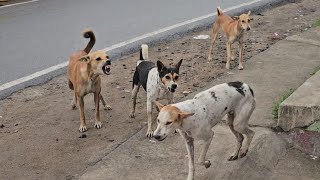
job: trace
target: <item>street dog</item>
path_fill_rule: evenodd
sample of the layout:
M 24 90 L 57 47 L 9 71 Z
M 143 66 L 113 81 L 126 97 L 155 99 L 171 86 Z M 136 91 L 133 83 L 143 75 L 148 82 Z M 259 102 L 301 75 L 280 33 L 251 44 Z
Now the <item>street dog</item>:
M 247 84 L 240 82 L 230 82 L 214 86 L 214 87 L 199 93 L 193 98 L 193 99 L 165 106 L 158 102 L 154 102 L 160 111 L 157 118 L 157 128 L 154 133 L 154 138 L 160 141 L 164 140 L 171 132 L 177 129 L 185 141 L 187 149 L 189 161 L 189 167 L 188 180 L 194 179 L 194 138 L 205 142 L 198 160 L 198 164 L 209 168 L 211 164 L 209 160 L 206 159 L 206 154 L 213 137 L 214 133 L 211 129 L 227 114 L 227 122 L 231 131 L 235 136 L 238 142 L 235 152 L 230 156 L 229 161 L 235 160 L 243 157 L 247 154 L 250 144 L 255 133 L 248 126 L 249 119 L 255 107 L 255 100 L 253 91 Z M 242 147 L 244 136 L 245 135 L 247 139 L 246 144 Z
M 243 69 L 243 44 L 244 32 L 245 30 L 249 31 L 251 29 L 250 25 L 250 21 L 254 19 L 250 18 L 251 11 L 250 11 L 246 14 L 242 14 L 239 16 L 235 16 L 233 20 L 230 16 L 229 16 L 223 13 L 219 6 L 217 9 L 217 15 L 218 15 L 217 19 L 213 25 L 211 37 L 211 42 L 209 50 L 208 59 L 208 60 L 212 60 L 212 56 L 211 55 L 213 46 L 216 40 L 219 28 L 221 28 L 224 33 L 226 34 L 227 38 L 227 57 L 226 68 L 229 69 L 230 67 L 230 59 L 234 60 L 235 59 L 232 53 L 232 44 L 237 41 L 239 42 L 239 64 L 238 69 L 241 70 Z
M 84 96 L 89 93 L 94 93 L 95 113 L 95 127 L 98 129 L 102 127 L 102 124 L 100 118 L 99 105 L 100 99 L 104 105 L 109 109 L 112 108 L 106 104 L 101 94 L 101 82 L 100 75 L 105 74 L 109 74 L 110 72 L 111 60 L 110 62 L 109 57 L 104 51 L 96 51 L 89 54 L 90 51 L 94 45 L 96 40 L 95 36 L 92 30 L 87 29 L 83 34 L 84 38 L 89 38 L 90 40 L 86 47 L 82 50 L 77 51 L 70 56 L 70 58 L 67 72 L 69 88 L 74 91 L 74 94 L 72 102 L 72 110 L 76 107 L 77 101 L 80 107 L 80 126 L 79 131 L 83 132 L 87 130 L 84 111 Z
M 181 59 L 174 67 L 168 67 L 164 65 L 161 61 L 157 61 L 157 66 L 152 62 L 148 60 L 148 47 L 146 44 L 142 44 L 140 51 L 140 59 L 137 63 L 136 69 L 133 76 L 132 93 L 133 106 L 130 115 L 131 119 L 135 117 L 136 100 L 139 89 L 141 85 L 147 92 L 147 107 L 148 129 L 146 135 L 148 137 L 152 137 L 153 133 L 152 128 L 152 117 L 153 101 L 157 100 L 166 99 L 168 100 L 168 103 L 173 103 L 173 98 L 174 98 L 173 94 L 176 90 L 178 86 L 179 71 L 182 61 Z

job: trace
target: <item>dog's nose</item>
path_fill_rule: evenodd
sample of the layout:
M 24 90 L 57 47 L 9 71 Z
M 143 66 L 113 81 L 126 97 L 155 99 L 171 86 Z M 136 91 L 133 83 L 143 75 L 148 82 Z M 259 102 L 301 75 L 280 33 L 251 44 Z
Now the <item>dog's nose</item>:
M 111 65 L 111 61 L 109 59 L 107 62 L 106 60 L 106 65 Z
M 251 30 L 250 29 L 250 27 L 247 27 L 247 31 Z
M 177 87 L 176 83 L 175 85 L 174 83 L 171 87 L 172 89 L 176 89 Z
M 154 135 L 154 138 L 158 140 L 162 137 L 159 135 Z

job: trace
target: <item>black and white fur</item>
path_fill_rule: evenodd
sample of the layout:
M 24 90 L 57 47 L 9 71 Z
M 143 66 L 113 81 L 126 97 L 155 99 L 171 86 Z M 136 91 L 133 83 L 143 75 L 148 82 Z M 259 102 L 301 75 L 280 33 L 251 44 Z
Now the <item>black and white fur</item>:
M 209 160 L 206 160 L 206 154 L 214 134 L 212 129 L 226 114 L 228 117 L 227 122 L 238 143 L 235 151 L 228 160 L 233 160 L 244 157 L 247 154 L 249 146 L 255 133 L 248 126 L 248 122 L 251 115 L 255 108 L 255 100 L 253 91 L 247 84 L 240 82 L 230 82 L 228 83 L 220 84 L 197 94 L 193 99 L 170 105 L 164 106 L 157 102 L 154 102 L 160 110 L 157 120 L 158 122 L 157 128 L 154 133 L 155 139 L 162 141 L 172 132 L 177 128 L 186 143 L 189 159 L 189 169 L 188 180 L 194 179 L 194 138 L 205 141 L 199 158 L 198 163 L 208 168 L 211 164 Z M 246 144 L 242 147 L 244 135 L 247 137 Z
M 173 67 L 166 67 L 161 61 L 157 61 L 157 67 L 153 62 L 149 61 L 148 56 L 148 47 L 146 44 L 142 44 L 140 51 L 140 59 L 137 63 L 137 66 L 133 78 L 133 87 L 132 94 L 133 103 L 132 110 L 130 115 L 131 119 L 135 117 L 135 113 L 136 103 L 137 94 L 141 85 L 147 92 L 147 107 L 148 129 L 146 135 L 148 137 L 153 137 L 152 122 L 152 117 L 153 101 L 157 100 L 166 99 L 168 100 L 168 103 L 173 103 L 173 97 L 174 99 L 173 93 L 176 91 L 180 65 L 181 67 L 182 59 Z

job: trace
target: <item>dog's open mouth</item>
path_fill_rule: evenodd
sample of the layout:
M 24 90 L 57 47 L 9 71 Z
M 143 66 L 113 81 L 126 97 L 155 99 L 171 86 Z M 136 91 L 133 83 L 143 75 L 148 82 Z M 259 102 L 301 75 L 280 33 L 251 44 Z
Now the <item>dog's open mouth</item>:
M 110 73 L 110 69 L 111 71 L 110 65 L 106 65 L 102 67 L 103 72 L 107 75 L 111 74 Z

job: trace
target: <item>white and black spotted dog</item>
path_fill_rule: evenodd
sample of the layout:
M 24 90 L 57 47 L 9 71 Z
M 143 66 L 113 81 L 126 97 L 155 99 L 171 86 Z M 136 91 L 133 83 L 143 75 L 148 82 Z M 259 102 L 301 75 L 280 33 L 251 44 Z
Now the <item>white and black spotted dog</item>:
M 154 133 L 154 138 L 160 141 L 164 140 L 171 132 L 177 129 L 186 142 L 189 159 L 189 167 L 188 180 L 193 179 L 194 175 L 194 138 L 205 141 L 198 163 L 208 168 L 211 164 L 209 160 L 206 160 L 206 154 L 214 134 L 212 129 L 226 114 L 228 117 L 227 122 L 232 132 L 236 137 L 238 143 L 235 151 L 228 160 L 233 160 L 244 157 L 247 154 L 249 146 L 255 133 L 248 126 L 248 122 L 251 115 L 255 108 L 255 100 L 253 91 L 247 84 L 240 82 L 230 82 L 215 86 L 205 91 L 198 93 L 193 99 L 165 106 L 156 101 L 155 103 L 160 110 L 157 120 L 158 125 Z M 245 135 L 247 139 L 246 144 L 242 147 L 244 136 Z
M 153 137 L 152 124 L 152 112 L 153 102 L 156 100 L 167 99 L 169 104 L 173 103 L 173 98 L 174 98 L 173 94 L 178 86 L 177 84 L 179 76 L 179 69 L 181 65 L 182 61 L 181 59 L 174 67 L 168 67 L 164 65 L 161 61 L 157 61 L 157 66 L 152 62 L 148 60 L 148 47 L 146 44 L 142 44 L 140 51 L 140 60 L 137 62 L 137 66 L 133 78 L 133 88 L 132 95 L 133 103 L 132 110 L 130 116 L 131 118 L 135 117 L 135 113 L 136 103 L 137 94 L 141 85 L 147 92 L 147 107 L 148 129 L 146 135 L 148 137 Z

